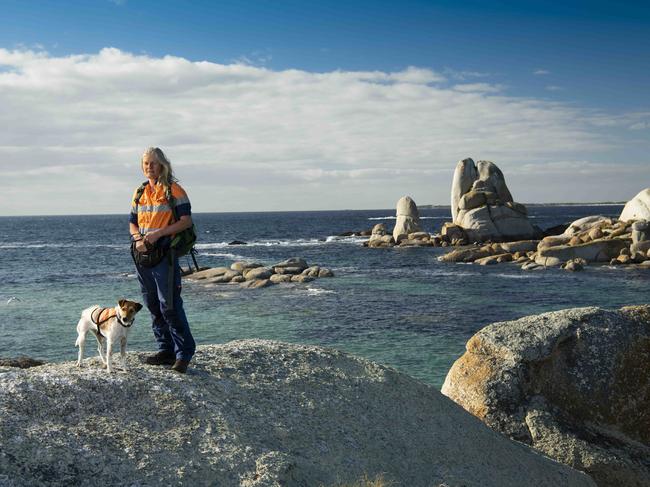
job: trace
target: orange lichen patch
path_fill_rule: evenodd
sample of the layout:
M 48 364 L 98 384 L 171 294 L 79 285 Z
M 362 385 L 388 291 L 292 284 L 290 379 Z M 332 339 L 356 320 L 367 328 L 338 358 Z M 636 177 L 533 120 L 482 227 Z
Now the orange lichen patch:
M 482 356 L 467 352 L 456 361 L 450 370 L 447 379 L 448 387 L 443 392 L 449 397 L 469 412 L 481 419 L 485 418 L 490 411 L 490 407 L 487 403 L 487 390 L 495 375 L 495 361 Z
M 466 345 L 466 348 L 468 352 L 473 353 L 481 353 L 483 349 L 482 345 L 482 341 L 479 335 L 473 335 L 469 340 Z

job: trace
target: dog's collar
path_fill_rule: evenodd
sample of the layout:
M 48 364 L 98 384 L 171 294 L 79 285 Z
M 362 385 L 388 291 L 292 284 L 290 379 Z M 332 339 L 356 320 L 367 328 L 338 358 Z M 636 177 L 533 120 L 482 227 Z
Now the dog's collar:
M 133 325 L 134 321 L 135 320 L 133 320 L 127 324 L 127 322 L 123 321 L 122 317 L 118 313 L 116 316 L 116 318 L 119 324 L 124 327 L 127 328 L 131 327 Z

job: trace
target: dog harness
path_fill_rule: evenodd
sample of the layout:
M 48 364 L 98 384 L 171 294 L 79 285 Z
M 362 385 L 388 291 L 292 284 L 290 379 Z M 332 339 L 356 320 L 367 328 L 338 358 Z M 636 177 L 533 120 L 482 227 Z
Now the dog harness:
M 115 317 L 116 317 L 119 324 L 127 328 L 133 324 L 126 324 L 117 313 L 114 308 L 104 308 L 98 307 L 93 311 L 91 313 L 91 319 L 97 327 L 97 333 L 101 335 L 101 325 L 106 322 Z

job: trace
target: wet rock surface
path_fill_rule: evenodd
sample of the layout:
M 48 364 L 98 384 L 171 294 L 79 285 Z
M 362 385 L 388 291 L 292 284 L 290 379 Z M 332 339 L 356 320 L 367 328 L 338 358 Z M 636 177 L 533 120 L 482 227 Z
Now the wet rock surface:
M 146 353 L 128 353 L 129 372 L 106 373 L 94 358 L 86 360 L 83 368 L 76 368 L 72 362 L 46 365 L 31 369 L 0 372 L 0 484 L 4 486 L 43 485 L 117 485 L 326 486 L 355 481 L 366 475 L 373 478 L 381 473 L 393 484 L 412 487 L 437 485 L 462 486 L 593 486 L 591 479 L 493 431 L 430 386 L 391 369 L 334 350 L 269 341 L 251 340 L 199 347 L 186 375 L 142 363 Z

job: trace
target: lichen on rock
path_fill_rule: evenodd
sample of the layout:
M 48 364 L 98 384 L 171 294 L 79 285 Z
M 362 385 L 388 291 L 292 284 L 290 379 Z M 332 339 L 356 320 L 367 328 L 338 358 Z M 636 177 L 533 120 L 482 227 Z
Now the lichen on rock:
M 578 308 L 525 317 L 515 321 L 495 323 L 481 330 L 468 341 L 466 353 L 457 360 L 447 375 L 442 392 L 496 430 L 532 446 L 552 458 L 587 472 L 602 486 L 647 485 L 650 478 L 650 379 L 647 372 L 650 368 L 650 306 L 632 306 L 614 310 L 595 308 Z

